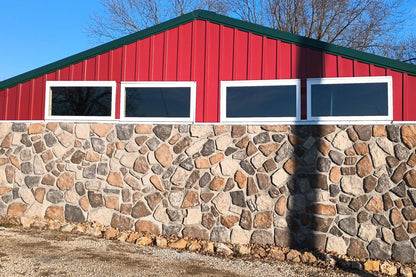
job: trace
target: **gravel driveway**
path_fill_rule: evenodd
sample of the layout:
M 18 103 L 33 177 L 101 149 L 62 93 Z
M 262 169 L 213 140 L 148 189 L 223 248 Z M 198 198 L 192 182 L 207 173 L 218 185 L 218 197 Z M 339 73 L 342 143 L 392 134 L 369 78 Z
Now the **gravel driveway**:
M 196 276 L 287 276 L 364 276 L 362 275 L 313 267 L 302 264 L 296 264 L 284 262 L 264 262 L 256 260 L 248 260 L 233 258 L 225 258 L 202 255 L 188 252 L 180 252 L 170 249 L 163 249 L 154 247 L 140 246 L 129 243 L 99 239 L 91 237 L 53 231 L 15 228 L 0 228 L 0 276 L 7 276 Z

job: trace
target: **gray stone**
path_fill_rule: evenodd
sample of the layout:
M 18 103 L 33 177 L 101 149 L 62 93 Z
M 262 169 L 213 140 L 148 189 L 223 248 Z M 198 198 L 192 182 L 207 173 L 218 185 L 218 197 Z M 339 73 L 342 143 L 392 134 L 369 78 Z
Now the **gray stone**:
M 243 229 L 247 230 L 251 230 L 252 226 L 252 217 L 250 211 L 246 210 L 243 210 L 241 214 L 240 221 L 240 225 Z
M 168 216 L 171 221 L 181 221 L 183 218 L 183 216 L 180 211 L 179 211 L 175 209 L 167 209 L 166 212 Z
M 321 157 L 320 156 L 317 160 L 316 167 L 318 171 L 327 173 L 328 172 L 329 172 L 331 165 L 331 160 L 327 158 Z
M 248 161 L 244 160 L 240 162 L 240 165 L 243 170 L 250 175 L 254 175 L 255 173 L 255 171 L 253 167 Z
M 34 187 L 39 185 L 41 178 L 40 176 L 25 176 L 24 178 L 24 182 L 29 189 L 33 188 Z
M 391 226 L 388 219 L 383 215 L 381 214 L 374 214 L 372 220 L 372 222 L 373 224 L 385 227 L 390 228 Z
M 193 163 L 193 159 L 190 157 L 188 158 L 181 163 L 180 164 L 181 167 L 189 171 L 191 171 L 194 167 Z
M 353 210 L 349 208 L 346 206 L 339 204 L 336 205 L 337 213 L 340 215 L 351 215 L 353 214 Z
M 254 137 L 253 136 L 253 141 L 255 144 L 259 144 L 266 143 L 270 141 L 270 137 L 268 133 L 266 132 L 264 132 L 259 134 Z
M 331 184 L 329 187 L 330 193 L 330 197 L 337 197 L 335 196 L 339 195 L 340 191 L 340 187 L 337 185 Z
M 112 217 L 110 225 L 114 228 L 116 228 L 122 230 L 131 230 L 133 227 L 133 221 L 132 219 L 125 216 L 114 213 Z
M 233 153 L 238 150 L 237 148 L 229 147 L 227 147 L 227 148 L 224 153 L 225 153 L 226 156 L 228 156 L 232 154 Z
M 344 239 L 341 237 L 333 237 L 331 236 L 327 238 L 326 251 L 330 252 L 332 251 L 342 255 L 345 255 L 347 252 L 347 246 Z
M 162 176 L 162 179 L 166 179 L 170 178 L 175 171 L 176 167 L 172 166 L 169 166 L 165 172 Z
M 392 257 L 402 263 L 414 263 L 415 261 L 415 250 L 410 242 L 404 242 L 400 243 L 397 243 L 393 244 L 392 249 Z
M 396 144 L 394 147 L 394 152 L 397 159 L 401 161 L 406 160 L 406 162 L 410 153 L 410 151 L 404 146 L 400 144 Z
M 59 122 L 59 127 L 63 130 L 67 131 L 69 133 L 73 134 L 74 132 L 74 123 L 65 123 L 61 122 L 60 124 Z
M 133 218 L 138 218 L 145 217 L 153 213 L 147 208 L 146 204 L 142 201 L 138 201 L 134 206 L 132 209 L 132 210 L 131 214 Z
M 8 204 L 13 200 L 13 196 L 9 194 L 5 195 L 4 194 L 1 198 L 4 203 Z M 5 214 L 1 212 L 2 205 L 4 205 L 4 204 L 0 202 L 0 215 L 3 214 Z M 6 207 L 7 209 L 7 204 Z
M 160 175 L 162 174 L 164 169 L 163 168 L 160 164 L 156 164 L 152 166 L 151 169 L 154 174 Z
M 162 234 L 167 236 L 176 235 L 180 235 L 180 230 L 181 232 L 182 226 L 180 224 L 176 225 L 167 225 L 163 224 L 162 227 Z
M 371 139 L 372 135 L 372 126 L 368 125 L 356 125 L 353 127 L 356 132 L 357 132 L 359 139 L 363 141 L 367 141 Z
M 364 206 L 368 199 L 368 196 L 366 195 L 361 195 L 353 199 L 352 200 L 349 205 L 349 207 L 353 209 L 353 210 L 357 212 L 360 208 Z
M 163 141 L 164 141 L 170 137 L 172 129 L 172 125 L 164 125 L 158 124 L 153 128 L 153 132 L 157 137 Z
M 133 135 L 134 125 L 128 124 L 116 124 L 116 128 L 117 138 L 120 140 L 129 140 L 132 136 Z
M 96 193 L 92 191 L 88 191 L 88 196 L 89 202 L 91 206 L 91 207 L 96 208 L 96 207 L 100 207 L 104 206 L 104 202 L 103 199 L 102 194 Z
M 300 194 L 295 194 L 297 195 L 291 195 L 288 197 L 288 201 L 287 208 L 292 211 L 301 211 L 305 209 L 306 205 L 305 199 L 304 195 Z
M 75 164 L 80 164 L 84 159 L 86 155 L 85 153 L 80 150 L 77 150 L 71 157 L 71 162 Z
M 303 143 L 303 147 L 306 149 L 308 149 L 312 148 L 313 144 L 314 146 L 315 140 L 312 136 L 309 136 L 307 140 Z
M 344 163 L 345 156 L 344 154 L 338 151 L 332 150 L 329 152 L 329 156 L 334 163 L 338 165 L 342 165 L 343 161 Z
M 210 239 L 212 241 L 218 242 L 229 243 L 230 241 L 230 237 L 228 229 L 224 227 L 214 227 L 211 232 Z
M 255 230 L 252 235 L 251 238 L 250 243 L 262 245 L 270 245 L 274 243 L 274 240 L 273 235 L 271 232 L 264 230 Z
M 22 163 L 21 164 L 21 172 L 24 174 L 31 174 L 33 173 L 33 169 L 32 164 L 31 162 L 24 162 Z
M 232 157 L 233 159 L 238 160 L 243 160 L 247 158 L 247 154 L 245 150 L 241 150 L 236 152 L 232 155 Z
M 231 200 L 232 200 L 232 204 L 238 206 L 242 207 L 246 207 L 244 192 L 240 190 L 236 191 L 234 191 L 230 192 Z
M 146 142 L 146 144 L 151 151 L 152 151 L 156 150 L 158 146 L 160 143 L 160 141 L 156 138 L 154 137 L 150 139 Z
M 171 191 L 168 197 L 170 204 L 174 207 L 180 207 L 182 204 L 184 195 L 182 191 Z
M 408 194 L 410 198 L 413 203 L 413 205 L 415 205 L 416 207 L 416 190 L 408 190 Z
M 378 183 L 375 189 L 378 193 L 383 193 L 389 190 L 391 186 L 392 183 L 391 183 L 390 179 L 386 173 L 385 173 L 379 178 Z
M 105 153 L 106 149 L 105 142 L 103 139 L 99 138 L 91 138 L 92 148 L 93 146 L 94 151 L 95 151 L 102 154 Z
M 256 173 L 257 181 L 259 189 L 263 190 L 268 189 L 271 185 L 271 179 L 268 174 Z
M 189 137 L 184 137 L 178 142 L 177 142 L 173 148 L 174 153 L 178 154 L 180 153 L 188 147 L 192 141 Z
M 196 227 L 185 227 L 182 232 L 183 236 L 186 237 L 197 238 L 205 240 L 208 240 L 209 238 L 209 234 L 207 230 L 202 228 Z
M 293 247 L 294 242 L 293 241 L 290 231 L 286 230 L 279 229 L 275 229 L 275 233 L 274 237 L 276 245 L 284 247 Z
M 32 150 L 30 149 L 23 149 L 20 154 L 20 157 L 22 161 L 27 161 L 31 159 L 32 157 Z
M 12 126 L 12 131 L 15 132 L 24 132 L 26 131 L 28 127 L 27 127 L 26 123 L 13 123 Z
M 32 145 L 32 143 L 28 135 L 26 134 L 22 134 L 22 137 L 20 142 L 27 147 L 31 147 Z M 55 139 L 55 143 L 58 141 L 54 138 Z M 50 147 L 49 144 L 48 147 Z M 50 134 L 49 132 L 48 134 Z M 53 136 L 52 134 L 51 136 Z
M 348 218 L 341 219 L 338 224 L 339 228 L 346 233 L 352 236 L 355 236 L 357 231 L 356 219 L 352 217 L 348 217 Z
M 55 204 L 62 202 L 64 196 L 62 192 L 58 190 L 52 189 L 48 191 L 46 195 L 46 200 L 47 200 L 52 203 Z
M 407 193 L 406 195 L 406 186 L 404 181 L 403 181 L 398 185 L 393 187 L 390 191 L 397 195 L 398 197 L 402 198 L 406 197 Z
M 369 254 L 370 258 L 372 259 L 376 259 L 387 260 L 391 258 L 391 246 L 386 243 L 385 243 L 378 239 L 371 241 L 367 247 Z
M 386 126 L 387 132 L 387 136 L 391 141 L 396 142 L 400 142 L 400 125 L 391 124 Z
M 335 236 L 341 237 L 344 233 L 335 225 L 330 229 L 329 233 Z
M 311 224 L 311 226 L 312 230 L 313 230 L 326 233 L 327 231 L 328 233 L 329 228 L 331 225 L 333 221 L 333 219 L 331 218 L 327 218 L 317 217 L 315 216 L 312 221 Z
M 377 235 L 377 230 L 378 230 L 377 226 L 367 223 L 363 224 L 360 224 L 359 230 L 358 232 L 358 236 L 365 241 L 369 242 L 375 239 Z
M 410 239 L 409 236 L 403 226 L 398 226 L 400 227 L 393 228 L 394 238 L 395 236 L 396 241 L 406 241 Z
M 99 163 L 97 169 L 97 171 L 98 175 L 107 176 L 109 172 L 109 168 L 107 163 Z
M 215 144 L 214 140 L 210 139 L 203 145 L 201 152 L 200 150 L 201 155 L 206 156 L 208 156 L 215 152 Z
M 83 173 L 82 173 L 84 178 L 90 179 L 94 179 L 96 178 L 97 166 L 98 165 L 94 164 L 88 167 L 84 168 Z
M 247 205 L 251 212 L 253 212 L 257 210 L 257 206 L 253 203 L 252 199 L 248 199 L 247 201 Z
M 284 161 L 292 157 L 294 152 L 294 148 L 293 147 L 289 142 L 285 142 L 279 149 L 276 153 L 275 161 L 279 163 L 279 162 Z
M 187 157 L 187 155 L 183 153 L 182 153 L 178 155 L 172 163 L 172 165 L 178 165 L 184 161 Z

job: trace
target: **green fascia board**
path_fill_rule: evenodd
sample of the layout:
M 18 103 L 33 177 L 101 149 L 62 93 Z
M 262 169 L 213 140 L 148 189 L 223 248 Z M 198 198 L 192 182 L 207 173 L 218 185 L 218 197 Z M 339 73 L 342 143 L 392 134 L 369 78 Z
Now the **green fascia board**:
M 165 31 L 196 20 L 203 20 L 259 35 L 304 47 L 309 48 L 350 59 L 383 67 L 396 71 L 416 75 L 416 65 L 406 63 L 396 60 L 328 43 L 308 38 L 282 31 L 236 19 L 204 10 L 197 10 L 148 28 L 104 44 L 68 57 L 30 71 L 0 82 L 0 91 L 53 72 L 96 56 L 160 33 Z

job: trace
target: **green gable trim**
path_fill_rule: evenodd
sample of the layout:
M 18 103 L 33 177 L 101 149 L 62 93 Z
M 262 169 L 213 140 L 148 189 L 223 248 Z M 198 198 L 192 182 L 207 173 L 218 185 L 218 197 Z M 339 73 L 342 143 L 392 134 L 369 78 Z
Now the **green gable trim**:
M 392 59 L 367 53 L 344 47 L 296 35 L 286 32 L 255 24 L 217 14 L 213 12 L 201 10 L 197 10 L 162 23 L 104 44 L 63 59 L 0 82 L 0 90 L 3 90 L 50 73 L 96 56 L 160 33 L 165 31 L 196 20 L 203 20 L 233 28 L 274 39 L 304 47 L 309 48 L 350 59 L 383 67 L 396 71 L 416 75 L 416 65 L 409 64 Z

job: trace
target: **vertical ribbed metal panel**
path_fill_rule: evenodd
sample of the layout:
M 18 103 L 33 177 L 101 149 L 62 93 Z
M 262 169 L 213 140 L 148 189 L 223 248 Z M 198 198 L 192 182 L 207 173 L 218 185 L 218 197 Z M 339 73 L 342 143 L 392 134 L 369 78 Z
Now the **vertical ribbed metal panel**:
M 220 117 L 220 82 L 228 80 L 246 80 L 302 78 L 302 119 L 306 114 L 306 78 L 331 77 L 393 76 L 393 84 L 394 120 L 416 120 L 416 111 L 411 107 L 416 100 L 412 88 L 416 87 L 416 77 L 357 61 L 288 43 L 202 20 L 197 20 L 96 56 L 0 92 L 0 120 L 44 120 L 45 84 L 47 80 L 112 80 L 117 81 L 116 118 L 119 118 L 120 96 L 120 81 L 197 81 L 196 122 L 218 122 Z

